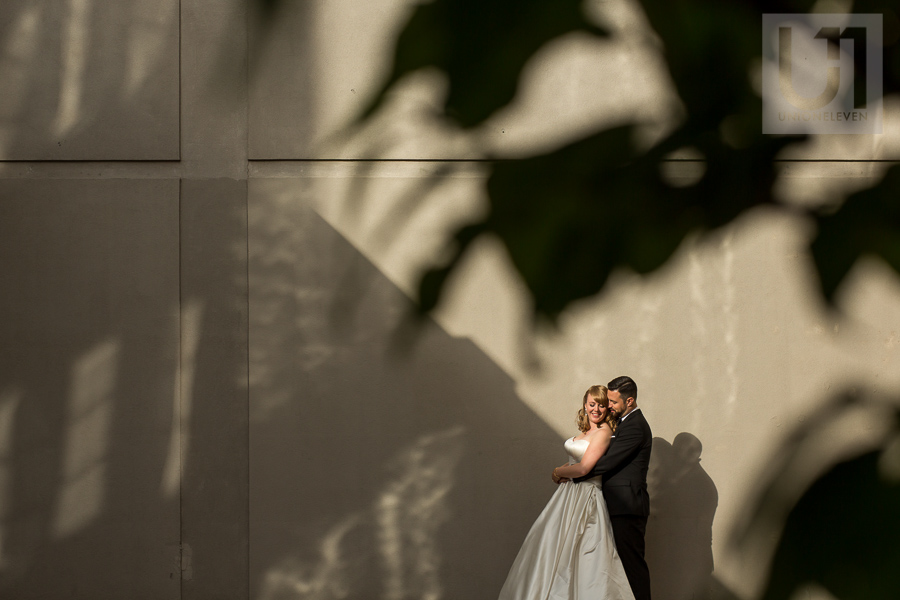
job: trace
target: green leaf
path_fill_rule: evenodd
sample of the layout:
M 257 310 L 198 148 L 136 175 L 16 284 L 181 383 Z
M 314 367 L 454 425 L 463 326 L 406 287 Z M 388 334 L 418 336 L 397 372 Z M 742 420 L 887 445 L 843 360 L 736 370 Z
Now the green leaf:
M 573 301 L 599 293 L 614 269 L 625 267 L 644 274 L 661 266 L 677 249 L 687 235 L 724 226 L 750 207 L 770 202 L 775 173 L 771 165 L 772 157 L 790 140 L 770 137 L 748 149 L 736 150 L 724 145 L 718 137 L 688 129 L 680 130 L 658 148 L 643 154 L 633 144 L 634 130 L 630 125 L 603 131 L 542 156 L 498 162 L 487 184 L 491 210 L 480 231 L 498 236 L 534 298 L 536 311 L 552 319 Z M 706 175 L 692 187 L 673 187 L 661 174 L 666 147 L 697 139 L 696 146 L 709 156 Z
M 811 252 L 819 276 L 822 293 L 828 301 L 832 301 L 837 288 L 859 258 L 865 255 L 879 256 L 900 274 L 900 165 L 893 165 L 877 185 L 849 196 L 841 207 L 832 214 L 817 216 L 818 232 L 811 244 Z
M 450 84 L 444 113 L 463 127 L 474 127 L 512 100 L 515 95 L 521 71 L 527 61 L 546 43 L 563 35 L 578 31 L 605 36 L 604 30 L 586 19 L 581 2 L 574 0 L 556 0 L 552 2 L 537 0 L 436 0 L 430 3 L 419 5 L 398 38 L 391 74 L 360 119 L 365 119 L 381 105 L 389 88 L 406 75 L 414 71 L 430 67 L 437 68 L 448 76 Z
M 900 589 L 900 511 L 900 483 L 885 481 L 878 472 L 879 452 L 873 452 L 838 465 L 813 484 L 791 511 L 773 560 L 772 573 L 762 600 L 788 600 L 799 586 L 812 582 L 817 583 L 842 600 L 893 600 Z

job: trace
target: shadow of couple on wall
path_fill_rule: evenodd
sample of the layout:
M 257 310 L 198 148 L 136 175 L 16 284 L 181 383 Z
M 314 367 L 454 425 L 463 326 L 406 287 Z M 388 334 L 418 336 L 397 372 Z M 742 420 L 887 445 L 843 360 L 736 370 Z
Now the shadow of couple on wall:
M 737 598 L 713 576 L 712 527 L 718 503 L 718 491 L 713 481 L 701 465 L 702 444 L 696 436 L 687 432 L 677 434 L 671 443 L 662 438 L 654 438 L 648 481 L 651 495 L 651 512 L 648 522 L 646 540 L 646 556 L 651 574 L 652 593 L 655 600 L 726 599 Z

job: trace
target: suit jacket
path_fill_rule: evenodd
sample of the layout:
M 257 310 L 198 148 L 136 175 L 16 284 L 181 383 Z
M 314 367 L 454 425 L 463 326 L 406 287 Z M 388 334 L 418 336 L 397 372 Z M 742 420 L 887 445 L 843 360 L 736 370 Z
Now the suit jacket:
M 647 489 L 647 477 L 652 445 L 652 435 L 650 427 L 640 410 L 636 409 L 620 422 L 615 435 L 605 455 L 598 460 L 591 473 L 576 481 L 602 475 L 602 488 L 609 515 L 624 515 L 649 516 L 649 495 Z

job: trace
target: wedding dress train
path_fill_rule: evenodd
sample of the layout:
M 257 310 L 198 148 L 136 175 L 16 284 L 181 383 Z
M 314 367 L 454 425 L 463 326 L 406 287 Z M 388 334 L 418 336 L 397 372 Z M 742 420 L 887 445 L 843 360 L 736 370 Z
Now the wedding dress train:
M 601 489 L 601 477 L 596 477 L 579 483 L 569 482 L 560 484 L 527 535 L 500 593 L 499 600 L 633 600 L 633 595 L 615 546 L 609 518 Z M 580 460 L 588 446 L 588 441 L 572 439 L 565 441 L 565 448 L 570 457 L 570 464 Z

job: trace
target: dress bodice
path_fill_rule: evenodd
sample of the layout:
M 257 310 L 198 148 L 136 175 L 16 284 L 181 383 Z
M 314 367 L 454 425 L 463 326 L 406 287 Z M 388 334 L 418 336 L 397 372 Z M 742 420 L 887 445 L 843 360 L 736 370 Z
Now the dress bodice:
M 573 464 L 579 462 L 583 456 L 589 444 L 589 440 L 583 439 L 577 441 L 574 437 L 566 440 L 564 447 L 570 458 L 569 464 Z

